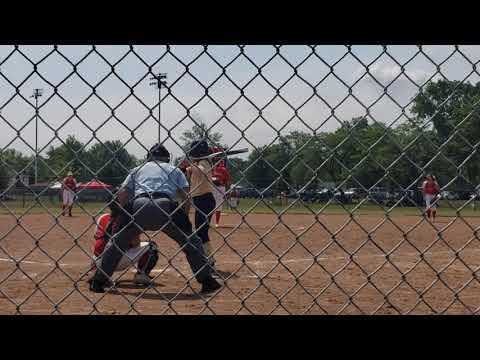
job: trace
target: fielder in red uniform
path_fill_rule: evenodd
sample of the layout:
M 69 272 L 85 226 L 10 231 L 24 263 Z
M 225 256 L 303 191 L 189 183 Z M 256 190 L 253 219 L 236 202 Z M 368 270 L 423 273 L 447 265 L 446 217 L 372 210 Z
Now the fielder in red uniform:
M 437 204 L 436 204 L 440 191 L 440 187 L 438 183 L 433 175 L 427 175 L 425 180 L 422 185 L 422 193 L 425 201 L 426 207 L 426 213 L 429 219 L 435 221 Z
M 70 170 L 67 175 L 67 176 L 62 182 L 62 193 L 63 197 L 62 212 L 62 216 L 65 216 L 65 210 L 68 209 L 69 215 L 72 218 L 72 209 L 74 201 L 77 188 L 77 184 L 76 180 L 73 176 L 73 174 Z
M 228 170 L 225 165 L 225 160 L 216 158 L 213 162 L 214 163 L 214 167 L 212 171 L 212 180 L 214 185 L 214 189 L 213 193 L 215 198 L 216 203 L 215 220 L 215 226 L 218 227 L 220 222 L 222 208 L 225 201 L 227 200 L 225 195 L 230 186 L 231 179 L 230 174 Z M 220 148 L 212 148 L 210 153 L 219 152 L 223 150 Z

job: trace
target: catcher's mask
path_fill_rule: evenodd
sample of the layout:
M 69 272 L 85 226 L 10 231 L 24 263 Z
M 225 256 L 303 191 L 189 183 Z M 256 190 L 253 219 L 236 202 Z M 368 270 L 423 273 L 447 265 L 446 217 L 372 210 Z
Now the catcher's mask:
M 166 148 L 161 144 L 157 143 L 151 147 L 147 154 L 147 161 L 151 161 L 156 160 L 163 162 L 169 163 L 170 161 L 170 154 Z
M 208 144 L 205 140 L 201 140 L 199 141 L 193 141 L 190 146 L 190 148 L 188 152 L 188 156 L 191 157 L 200 157 L 207 156 L 210 154 L 210 150 Z

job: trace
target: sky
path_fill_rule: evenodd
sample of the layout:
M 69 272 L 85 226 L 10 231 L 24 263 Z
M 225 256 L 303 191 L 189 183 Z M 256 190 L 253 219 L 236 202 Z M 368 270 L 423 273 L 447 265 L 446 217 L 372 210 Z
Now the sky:
M 418 46 L 315 46 L 243 46 L 133 46 L 133 53 L 128 46 L 73 46 L 36 46 L 0 46 L 0 149 L 13 148 L 30 154 L 35 145 L 34 99 L 30 97 L 34 88 L 43 88 L 44 94 L 39 99 L 39 148 L 44 155 L 49 146 L 58 146 L 61 142 L 56 136 L 64 140 L 71 134 L 90 146 L 100 141 L 121 140 L 129 152 L 143 158 L 146 149 L 158 140 L 158 90 L 150 85 L 152 73 L 166 73 L 168 90 L 162 89 L 161 116 L 162 140 L 175 157 L 181 155 L 181 134 L 194 125 L 192 118 L 206 122 L 213 130 L 223 134 L 223 142 L 233 148 L 253 147 L 272 143 L 279 134 L 285 135 L 294 130 L 309 132 L 333 131 L 344 121 L 370 113 L 370 119 L 392 125 L 405 121 L 401 108 L 408 112 L 408 105 L 422 84 L 442 78 L 477 83 L 480 79 L 473 65 L 480 60 L 480 46 L 459 46 L 456 52 L 454 46 L 421 46 L 421 53 Z M 385 96 L 385 86 L 392 99 Z

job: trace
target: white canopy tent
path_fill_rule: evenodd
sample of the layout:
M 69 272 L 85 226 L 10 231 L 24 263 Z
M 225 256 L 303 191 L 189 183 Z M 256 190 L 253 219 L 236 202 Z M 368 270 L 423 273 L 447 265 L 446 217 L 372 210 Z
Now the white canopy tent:
M 56 182 L 48 188 L 53 189 L 61 189 L 62 187 L 62 183 L 60 182 Z

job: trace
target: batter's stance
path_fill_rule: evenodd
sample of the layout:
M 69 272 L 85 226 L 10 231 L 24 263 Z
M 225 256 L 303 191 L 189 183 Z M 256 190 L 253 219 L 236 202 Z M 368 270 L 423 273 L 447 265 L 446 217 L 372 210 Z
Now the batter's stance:
M 202 284 L 201 292 L 205 294 L 213 292 L 222 287 L 212 276 L 212 270 L 208 263 L 203 250 L 201 239 L 193 234 L 192 225 L 188 217 L 188 209 L 190 205 L 188 197 L 188 183 L 183 173 L 177 168 L 169 164 L 170 154 L 162 144 L 155 144 L 147 154 L 147 162 L 131 171 L 122 185 L 118 195 L 118 200 L 121 206 L 126 210 L 121 217 L 113 230 L 113 238 L 102 256 L 102 261 L 90 283 L 90 290 L 94 292 L 104 292 L 112 283 L 110 278 L 122 257 L 128 251 L 130 240 L 144 231 L 156 231 L 161 230 L 179 244 L 185 254 L 192 271 L 198 282 Z M 184 208 L 179 207 L 173 199 L 177 194 L 184 202 Z
M 439 194 L 440 190 L 439 185 L 434 176 L 429 174 L 426 178 L 422 185 L 422 192 L 426 206 L 426 213 L 429 219 L 435 221 L 437 204 L 437 198 Z
M 65 216 L 66 209 L 68 209 L 68 213 L 71 218 L 72 216 L 72 209 L 75 198 L 75 194 L 77 189 L 77 184 L 76 180 L 73 176 L 73 174 L 70 170 L 67 175 L 67 177 L 63 179 L 62 184 L 62 198 L 63 202 L 62 207 L 62 216 Z
M 193 161 L 191 165 L 186 168 L 186 174 L 190 184 L 190 192 L 195 208 L 195 228 L 198 235 L 201 238 L 205 254 L 208 258 L 210 264 L 213 268 L 215 262 L 209 236 L 210 223 L 216 204 L 215 198 L 213 194 L 212 173 L 212 168 L 209 160 L 203 159 L 204 160 Z M 189 151 L 189 157 L 202 157 L 210 154 L 210 150 L 206 141 L 200 140 L 192 142 Z

